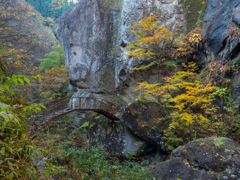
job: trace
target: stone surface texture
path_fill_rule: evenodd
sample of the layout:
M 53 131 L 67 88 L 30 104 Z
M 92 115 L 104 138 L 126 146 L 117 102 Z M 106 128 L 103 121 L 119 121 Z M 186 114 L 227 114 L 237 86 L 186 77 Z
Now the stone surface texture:
M 158 124 L 159 122 L 159 118 L 166 116 L 166 112 L 164 109 L 164 107 L 159 104 L 154 102 L 150 102 L 146 100 L 136 100 L 126 108 L 125 113 L 123 113 L 122 118 L 123 121 L 126 126 L 130 128 L 132 132 L 143 139 L 152 143 L 159 147 L 160 150 L 167 152 L 169 150 L 165 147 L 164 142 L 163 138 L 162 140 L 163 132 L 164 128 L 168 128 L 167 124 Z
M 66 60 L 67 70 L 71 84 L 80 89 L 87 89 L 94 93 L 105 93 L 114 91 L 117 87 L 122 85 L 127 78 L 132 72 L 132 68 L 138 66 L 141 62 L 125 56 L 128 53 L 123 49 L 134 40 L 134 36 L 129 31 L 134 22 L 139 21 L 141 17 L 153 8 L 157 8 L 161 9 L 163 13 L 161 21 L 161 25 L 167 26 L 171 29 L 175 29 L 176 25 L 184 22 L 184 15 L 177 13 L 178 0 L 157 1 L 153 2 L 149 0 L 124 0 L 118 3 L 114 7 L 109 7 L 100 0 L 92 0 L 88 1 L 80 0 L 73 8 L 57 19 L 53 27 L 54 34 L 60 42 L 63 48 Z
M 183 180 L 220 180 L 224 179 L 229 180 L 238 180 L 240 177 L 240 168 L 239 163 L 240 159 L 240 150 L 238 146 L 236 146 L 232 140 L 226 138 L 210 137 L 211 138 L 200 139 L 190 142 L 186 145 L 180 146 L 172 152 L 172 157 L 170 160 L 158 164 L 154 167 L 152 169 L 154 176 L 157 179 L 171 180 L 177 177 Z
M 119 15 L 119 10 L 114 10 L 110 13 L 101 1 L 94 0 L 86 1 L 80 1 L 70 10 L 57 19 L 53 27 L 54 34 L 58 39 L 63 47 L 68 74 L 71 84 L 81 89 L 89 89 L 95 92 L 99 92 L 101 86 L 106 83 L 109 90 L 113 88 L 112 84 L 114 84 L 114 58 L 112 53 L 116 39 L 118 33 Z M 100 81 L 104 79 L 109 81 Z
M 239 30 L 240 32 L 239 25 L 240 9 L 240 4 L 239 0 L 209 0 L 206 9 L 205 14 L 203 20 L 203 30 L 205 34 L 205 41 L 207 48 L 208 53 L 213 52 L 215 56 L 220 56 L 217 58 L 221 58 L 224 61 L 239 55 L 239 52 L 235 52 L 236 48 L 240 48 L 238 47 L 239 41 Z M 231 25 L 235 26 L 235 29 L 232 28 Z
M 205 58 L 200 59 L 206 63 L 216 60 L 221 60 L 224 64 L 228 63 L 232 66 L 235 66 L 234 63 L 239 63 L 238 61 L 240 58 L 240 2 L 239 0 L 209 0 L 206 7 L 205 14 L 203 20 L 203 29 L 205 36 L 204 40 L 205 48 L 204 46 L 205 52 Z M 240 105 L 240 101 L 238 98 L 240 95 L 240 88 L 239 73 L 235 73 L 232 78 L 233 86 L 233 91 L 232 96 L 235 101 Z

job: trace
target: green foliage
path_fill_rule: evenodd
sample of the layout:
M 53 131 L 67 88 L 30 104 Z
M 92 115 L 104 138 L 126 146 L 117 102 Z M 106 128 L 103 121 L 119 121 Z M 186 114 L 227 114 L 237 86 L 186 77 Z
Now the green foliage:
M 178 67 L 174 62 L 170 61 L 164 61 L 162 64 L 162 66 L 165 66 L 171 68 L 177 69 Z
M 4 118 L 0 117 L 0 178 L 3 179 L 17 179 L 25 177 L 30 179 L 31 179 L 34 173 L 34 169 L 33 164 L 31 164 L 30 158 L 30 154 L 35 148 L 34 146 L 29 139 L 25 129 L 20 123 L 18 123 L 12 119 L 12 121 L 10 121 L 6 122 Z
M 239 109 L 239 105 L 237 102 L 238 100 L 232 98 L 232 92 L 233 88 L 230 79 L 226 79 L 225 82 L 225 86 L 224 88 L 218 87 L 217 92 L 221 91 L 219 92 L 223 95 L 220 98 L 221 102 L 220 103 L 220 108 L 219 112 L 215 114 L 215 121 L 219 123 L 218 133 L 221 136 L 227 137 L 234 140 L 235 141 L 239 142 L 240 140 L 240 122 Z
M 48 101 L 59 98 L 64 98 L 67 94 L 67 92 L 68 78 L 66 70 L 64 53 L 60 44 L 56 45 L 56 43 L 52 48 L 55 50 L 45 55 L 46 58 L 41 60 L 40 69 L 41 70 L 43 71 L 41 76 L 43 80 L 41 84 L 42 90 L 40 94 L 41 99 L 45 99 Z
M 6 179 L 17 179 L 25 177 L 25 179 L 31 179 L 38 175 L 33 163 L 30 158 L 31 153 L 35 150 L 35 146 L 29 138 L 28 132 L 28 128 L 20 117 L 25 116 L 21 110 L 20 111 L 21 106 L 16 107 L 10 105 L 6 105 L 1 103 L 0 120 L 0 176 Z M 36 107 L 32 106 L 28 106 L 27 108 L 34 108 L 36 111 Z
M 29 3 L 33 6 L 34 6 L 37 11 L 41 13 L 43 17 L 49 17 L 55 20 L 74 5 L 74 1 L 72 0 L 27 0 L 25 1 Z
M 84 124 L 79 127 L 81 128 L 87 128 L 89 126 L 89 122 L 85 122 Z
M 134 68 L 131 70 L 144 70 L 148 68 L 156 65 L 159 64 L 158 62 L 154 61 L 145 66 L 144 65 L 138 68 Z
M 238 67 L 240 66 L 240 59 L 238 59 L 234 61 L 233 66 Z
M 40 69 L 41 70 L 52 69 L 50 68 L 57 67 L 62 67 L 60 66 L 65 65 L 65 58 L 62 48 L 60 44 L 56 44 L 51 47 L 56 51 L 49 52 L 51 53 L 45 54 L 45 56 L 46 58 L 41 60 Z
M 29 157 L 31 153 L 35 148 L 30 139 L 29 141 L 28 129 L 26 125 L 23 120 L 28 115 L 32 112 L 38 112 L 43 107 L 45 107 L 41 104 L 31 104 L 23 99 L 19 98 L 20 95 L 19 90 L 19 86 L 23 86 L 27 83 L 30 84 L 30 79 L 36 79 L 41 81 L 39 76 L 13 75 L 9 77 L 7 76 L 1 71 L 0 74 L 0 79 L 3 83 L 0 86 L 0 151 L 0 178 L 5 179 L 30 179 L 38 176 L 37 172 L 32 163 Z M 16 104 L 15 99 L 19 99 Z
M 29 114 L 32 111 L 38 112 L 37 111 L 41 110 L 41 107 L 45 107 L 41 104 L 34 104 L 30 105 L 26 104 L 24 100 L 22 100 L 24 104 L 20 104 L 20 99 L 17 104 L 14 104 L 13 98 L 14 99 L 15 99 L 19 97 L 19 89 L 18 91 L 19 84 L 24 85 L 24 81 L 30 84 L 30 78 L 35 79 L 41 81 L 41 79 L 39 76 L 35 76 L 17 75 L 12 75 L 12 77 L 6 77 L 1 71 L 0 74 L 0 78 L 4 83 L 0 85 L 0 108 L 2 117 L 4 117 L 5 121 L 9 121 L 9 119 L 18 119 L 14 117 L 19 115 L 25 117 L 24 113 L 25 114 Z
M 116 158 L 113 158 L 109 160 L 107 160 L 107 154 L 108 154 L 104 149 L 100 148 L 93 148 L 89 151 L 90 150 L 83 150 L 79 152 L 78 151 L 79 158 L 77 158 L 76 165 L 75 167 L 80 168 L 84 173 L 83 177 L 89 179 L 96 177 L 94 178 L 106 179 L 104 178 L 117 179 L 151 179 L 149 176 L 147 171 L 142 170 L 141 166 L 136 163 L 128 162 L 122 162 L 121 165 Z
M 62 153 L 58 156 L 52 157 L 48 160 L 49 163 L 53 163 L 56 165 L 64 161 L 69 163 L 73 165 L 75 170 L 79 172 L 79 177 L 86 179 L 143 179 L 151 179 L 147 170 L 142 170 L 142 167 L 137 163 L 125 161 L 121 162 L 115 157 L 110 157 L 106 150 L 100 147 L 96 148 L 84 148 L 80 150 L 73 148 L 71 142 L 65 142 L 60 144 L 59 148 L 62 149 Z

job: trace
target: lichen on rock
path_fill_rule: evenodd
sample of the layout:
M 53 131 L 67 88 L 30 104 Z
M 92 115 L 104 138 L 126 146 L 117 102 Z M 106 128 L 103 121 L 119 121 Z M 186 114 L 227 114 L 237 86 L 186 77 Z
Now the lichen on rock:
M 201 180 L 220 180 L 224 179 L 233 180 L 240 178 L 240 171 L 239 173 L 240 165 L 240 148 L 231 140 L 227 138 L 219 137 L 210 137 L 208 138 L 195 140 L 183 146 L 180 146 L 172 152 L 172 158 L 168 161 L 157 164 L 156 166 L 152 168 L 153 174 L 156 179 L 172 179 L 178 177 L 184 180 L 192 179 Z
M 205 7 L 206 9 L 207 0 L 181 0 L 179 8 L 179 11 L 181 11 L 185 12 L 186 26 L 186 32 L 189 32 L 197 27 L 201 27 L 202 25 L 202 20 L 204 15 Z
M 149 101 L 147 100 L 136 100 L 126 108 L 125 112 L 122 116 L 122 119 L 125 125 L 130 128 L 133 133 L 145 140 L 148 141 L 157 146 L 163 151 L 168 151 L 168 150 L 164 143 L 164 140 L 162 139 L 163 135 L 163 130 L 167 128 L 169 123 L 165 122 L 160 126 L 156 128 L 155 128 L 158 122 L 160 117 L 165 117 L 167 113 L 166 112 L 163 106 L 158 103 Z

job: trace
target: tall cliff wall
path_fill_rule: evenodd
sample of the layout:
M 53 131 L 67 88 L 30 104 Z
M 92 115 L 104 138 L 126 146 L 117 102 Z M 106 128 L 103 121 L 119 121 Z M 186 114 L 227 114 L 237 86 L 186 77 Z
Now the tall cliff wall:
M 198 63 L 204 66 L 210 62 L 216 60 L 220 60 L 224 63 L 228 63 L 232 65 L 240 59 L 240 4 L 239 0 L 166 0 L 155 1 L 145 0 L 121 0 L 111 3 L 99 0 L 80 0 L 73 8 L 57 19 L 53 27 L 54 33 L 59 40 L 63 48 L 66 59 L 67 70 L 71 84 L 75 87 L 75 92 L 73 96 L 87 96 L 114 97 L 120 97 L 126 101 L 126 105 L 138 96 L 132 90 L 137 81 L 141 81 L 146 80 L 151 83 L 156 81 L 158 77 L 157 73 L 147 74 L 140 72 L 133 71 L 132 68 L 140 66 L 143 62 L 130 57 L 125 56 L 127 53 L 124 48 L 130 44 L 134 39 L 134 35 L 128 31 L 134 23 L 138 21 L 147 14 L 155 13 L 159 14 L 159 22 L 173 31 L 179 29 L 179 40 L 190 31 L 198 26 L 202 27 L 205 35 L 202 48 L 198 55 Z M 95 129 L 89 137 L 99 137 L 96 143 L 112 144 L 117 141 L 119 146 L 111 146 L 112 150 L 124 154 L 132 143 L 135 142 L 133 136 L 144 130 L 145 124 L 133 126 L 128 124 L 128 118 L 121 128 L 121 136 L 112 129 L 116 129 L 115 125 L 99 134 L 100 129 L 104 130 L 104 128 L 98 128 L 97 124 Z M 151 141 L 159 151 L 166 151 L 161 138 L 161 132 L 153 138 L 149 136 L 149 131 L 146 133 L 148 137 L 142 137 L 147 145 Z M 233 98 L 236 99 L 240 94 L 240 73 L 236 73 L 232 76 L 233 84 Z M 140 109 L 143 111 L 148 106 L 143 105 Z M 129 129 L 133 135 L 129 135 L 126 125 Z M 106 122 L 102 122 L 104 127 Z M 133 113 L 137 118 L 138 115 Z
M 106 2 L 98 0 L 92 0 L 90 1 L 80 0 L 73 8 L 57 19 L 53 27 L 54 33 L 59 40 L 64 50 L 70 83 L 79 90 L 86 89 L 96 94 L 101 94 L 118 93 L 123 85 L 131 86 L 132 82 L 129 82 L 129 78 L 133 73 L 132 68 L 138 66 L 143 62 L 124 56 L 127 52 L 123 49 L 134 40 L 133 34 L 128 31 L 135 22 L 148 13 L 162 14 L 158 16 L 162 26 L 166 26 L 173 31 L 177 28 L 180 28 L 183 34 L 202 24 L 205 36 L 205 48 L 200 59 L 203 63 L 213 60 L 212 55 L 215 55 L 214 59 L 220 59 L 223 61 L 235 60 L 239 58 L 239 31 L 240 21 L 239 14 L 240 4 L 238 0 L 203 0 L 191 1 L 171 0 L 161 1 L 139 0 L 127 0 L 117 1 L 111 6 Z
M 141 62 L 125 56 L 127 52 L 123 49 L 134 40 L 134 36 L 128 31 L 134 23 L 138 21 L 149 11 L 155 11 L 155 13 L 160 13 L 159 8 L 163 12 L 161 23 L 171 29 L 175 29 L 178 24 L 185 24 L 184 13 L 178 11 L 179 0 L 158 1 L 154 2 L 146 0 L 142 0 L 138 1 L 134 0 L 125 0 L 114 3 L 116 5 L 108 6 L 105 1 L 93 0 L 90 1 L 80 0 L 73 8 L 57 19 L 53 27 L 54 34 L 59 40 L 63 48 L 66 59 L 67 70 L 71 84 L 79 90 L 77 94 L 82 93 L 84 89 L 96 94 L 101 94 L 114 92 L 117 93 L 119 87 L 123 85 L 132 72 L 132 68 L 138 66 Z
M 111 12 L 99 1 L 94 0 L 88 1 L 83 0 L 59 18 L 57 19 L 53 28 L 55 35 L 59 40 L 63 48 L 66 59 L 67 70 L 71 84 L 78 88 L 91 90 L 92 92 L 99 93 L 104 83 L 108 84 L 109 91 L 114 88 L 112 81 L 114 82 L 114 66 L 114 54 L 112 53 L 116 40 L 118 34 L 119 14 L 120 13 L 118 9 L 114 10 Z M 108 78 L 108 82 L 102 82 L 103 78 Z

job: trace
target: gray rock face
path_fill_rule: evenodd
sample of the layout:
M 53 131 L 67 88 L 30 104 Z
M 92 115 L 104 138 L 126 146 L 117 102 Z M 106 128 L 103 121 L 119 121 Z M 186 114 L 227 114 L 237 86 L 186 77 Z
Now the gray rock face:
M 211 61 L 217 60 L 221 60 L 224 64 L 228 63 L 232 66 L 240 57 L 240 0 L 223 0 L 225 1 L 217 0 L 209 0 L 206 9 L 203 21 L 204 27 L 203 25 L 203 30 L 205 34 L 205 50 L 207 59 Z M 232 77 L 233 87 L 232 96 L 235 101 L 240 104 L 238 97 L 240 96 L 240 88 L 239 73 L 237 73 Z M 202 62 L 204 58 L 201 58 Z M 211 55 L 214 54 L 214 56 Z
M 110 12 L 101 1 L 95 0 L 86 1 L 81 1 L 70 10 L 57 19 L 53 27 L 54 34 L 59 40 L 63 48 L 66 60 L 67 71 L 69 76 L 70 81 L 73 85 L 82 89 L 90 89 L 94 91 L 99 91 L 100 86 L 105 83 L 103 80 L 113 81 L 114 85 L 114 60 L 113 54 L 110 53 L 114 47 L 114 43 L 116 40 L 115 36 L 117 36 L 118 30 L 116 24 L 119 24 L 119 12 L 117 9 Z M 107 87 L 110 89 L 113 87 Z
M 119 157 L 124 158 L 130 154 L 136 157 L 143 157 L 151 161 L 159 162 L 165 159 L 168 154 L 164 152 L 153 143 L 145 138 L 139 137 L 137 133 L 137 136 L 135 131 L 134 133 L 131 128 L 127 127 L 123 122 L 112 122 L 106 118 L 102 116 L 95 116 L 90 122 L 88 129 L 88 137 L 90 141 L 92 146 L 100 146 L 104 145 L 108 150 L 111 154 L 119 155 Z
M 161 179 L 168 180 L 172 180 L 177 178 L 181 178 L 183 180 L 217 180 L 216 176 L 209 174 L 206 171 L 202 170 L 198 170 L 191 168 L 188 164 L 187 166 L 186 161 L 184 164 L 184 159 L 180 157 L 173 157 L 171 160 L 157 165 L 152 169 L 154 177 L 159 180 Z
M 224 61 L 230 58 L 234 58 L 240 54 L 236 52 L 236 48 L 239 49 L 238 42 L 238 30 L 240 31 L 239 27 L 235 27 L 237 28 L 232 30 L 231 25 L 238 24 L 239 26 L 240 9 L 239 11 L 240 4 L 239 0 L 223 0 L 225 1 L 217 0 L 209 0 L 207 6 L 204 17 L 203 21 L 204 23 L 203 30 L 205 34 L 205 41 L 210 50 L 216 55 Z
M 138 1 L 134 0 L 120 0 L 115 5 L 111 6 L 100 0 L 89 0 L 91 1 L 80 0 L 73 8 L 57 19 L 53 27 L 54 33 L 59 40 L 64 50 L 70 83 L 80 89 L 87 89 L 91 92 L 96 93 L 106 94 L 110 92 L 119 92 L 119 88 L 123 87 L 133 73 L 132 68 L 139 66 L 143 62 L 130 57 L 125 56 L 127 53 L 124 48 L 134 40 L 134 36 L 129 30 L 134 22 L 138 22 L 144 15 L 152 13 L 159 14 L 161 9 L 162 15 L 159 15 L 160 25 L 167 26 L 170 30 L 174 30 L 179 24 L 184 25 L 186 22 L 185 15 L 187 10 L 181 9 L 189 7 L 186 1 L 172 0 L 158 1 L 142 0 Z M 240 21 L 239 15 L 240 9 L 240 4 L 239 0 L 207 0 L 206 9 L 203 20 L 205 37 L 206 51 L 209 55 L 213 54 L 224 61 L 231 59 L 236 60 L 240 55 L 239 51 L 240 45 L 239 41 L 240 33 L 239 25 Z M 130 91 L 133 83 L 128 84 Z M 201 2 L 206 4 L 206 1 Z
M 132 132 L 143 139 L 152 143 L 159 147 L 160 150 L 167 152 L 168 150 L 165 146 L 164 141 L 162 138 L 163 134 L 163 130 L 168 127 L 167 124 L 158 124 L 159 118 L 164 117 L 166 114 L 166 110 L 165 112 L 164 107 L 162 107 L 157 103 L 145 101 L 140 101 L 138 100 L 129 105 L 126 109 L 124 114 L 122 115 L 122 119 L 125 125 L 130 128 Z
M 142 0 L 138 1 L 134 0 L 124 0 L 120 3 L 112 7 L 108 7 L 103 1 L 97 0 L 89 0 L 91 1 L 80 0 L 73 8 L 57 19 L 53 27 L 54 34 L 60 42 L 63 48 L 66 60 L 67 70 L 71 84 L 81 89 L 88 89 L 95 93 L 102 93 L 103 90 L 110 92 L 122 84 L 127 78 L 132 71 L 132 68 L 137 66 L 141 63 L 124 55 L 128 53 L 123 49 L 134 40 L 134 35 L 128 31 L 134 23 L 132 22 L 138 22 L 148 11 L 152 11 L 153 7 L 161 9 L 164 17 L 161 22 L 162 25 L 171 27 L 169 29 L 175 29 L 176 25 L 184 23 L 184 15 L 177 13 L 178 0 L 157 1 L 153 2 L 149 0 Z
M 237 24 L 239 27 L 240 25 L 240 3 L 236 8 L 236 10 L 233 15 L 233 22 Z
M 88 130 L 88 137 L 90 141 L 93 146 L 100 145 L 105 145 L 110 153 L 115 154 L 124 155 L 125 145 L 125 133 L 124 126 L 120 123 L 113 123 L 109 120 L 106 118 L 102 116 L 97 116 L 91 121 L 90 122 Z
M 171 180 L 177 177 L 183 180 L 190 180 L 194 179 L 201 180 L 224 180 L 222 179 L 231 180 L 237 180 L 240 178 L 239 153 L 240 148 L 236 146 L 232 140 L 225 138 L 210 137 L 212 138 L 201 139 L 194 141 L 190 142 L 184 146 L 180 146 L 172 152 L 172 158 L 168 161 L 160 163 L 153 168 L 152 169 L 154 176 L 157 179 Z
M 177 7 L 179 4 L 178 0 L 153 1 L 147 0 L 123 0 L 122 5 L 121 20 L 121 24 L 119 28 L 119 32 L 118 39 L 117 43 L 118 51 L 116 62 L 116 78 L 115 76 L 116 83 L 116 87 L 121 86 L 133 72 L 131 68 L 137 67 L 143 62 L 130 57 L 125 56 L 128 52 L 124 48 L 129 45 L 133 41 L 135 40 L 134 35 L 129 30 L 134 24 L 132 23 L 140 21 L 140 18 L 147 14 L 149 12 L 156 14 L 160 14 L 160 10 L 163 13 L 160 19 L 160 25 L 168 27 L 170 30 L 174 30 L 178 24 L 184 24 L 185 22 L 184 14 L 179 14 Z M 154 10 L 152 9 L 159 9 L 159 11 Z
M 113 123 L 109 120 L 106 118 L 102 116 L 98 116 L 90 122 L 90 123 L 88 131 L 88 137 L 91 142 L 92 145 L 105 145 L 108 150 L 111 154 L 117 154 L 123 157 L 128 153 L 132 154 L 137 152 L 137 151 L 145 141 L 137 136 L 130 130 L 121 122 L 117 123 Z

